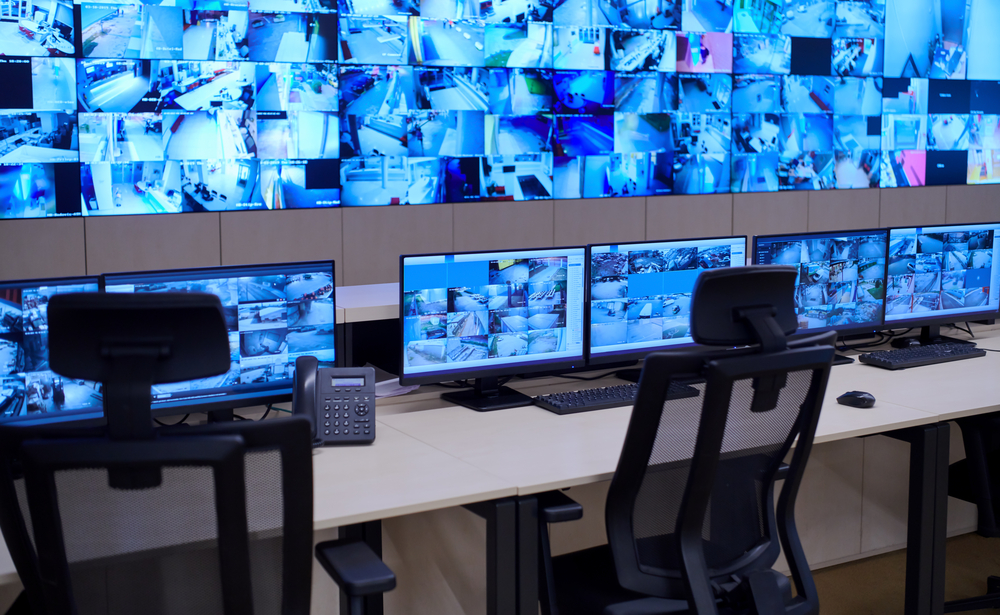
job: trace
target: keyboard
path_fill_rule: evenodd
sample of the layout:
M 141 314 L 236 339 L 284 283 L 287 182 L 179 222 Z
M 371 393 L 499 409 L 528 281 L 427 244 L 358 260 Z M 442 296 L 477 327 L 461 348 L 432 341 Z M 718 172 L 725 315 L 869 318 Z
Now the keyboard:
M 886 369 L 894 370 L 966 359 L 985 356 L 987 351 L 978 348 L 973 344 L 949 343 L 943 343 L 867 353 L 859 355 L 860 362 Z
M 563 392 L 537 396 L 533 398 L 535 404 L 552 412 L 561 415 L 624 406 L 629 406 L 633 404 L 638 390 L 638 384 L 625 384 L 598 388 Z M 694 397 L 700 395 L 700 391 L 694 387 L 676 382 L 671 382 L 668 389 L 667 400 Z

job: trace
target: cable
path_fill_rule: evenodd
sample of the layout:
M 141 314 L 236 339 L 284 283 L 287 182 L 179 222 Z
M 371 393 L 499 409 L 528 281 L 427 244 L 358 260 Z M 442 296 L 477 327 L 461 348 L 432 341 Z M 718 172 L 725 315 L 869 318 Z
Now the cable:
M 859 350 L 863 350 L 880 346 L 890 340 L 892 336 L 884 333 L 877 333 L 878 338 L 877 340 L 854 344 L 841 344 L 837 346 L 837 350 L 844 351 Z
M 189 418 L 190 414 L 185 414 L 180 420 L 174 423 L 165 423 L 156 418 L 152 418 L 157 425 L 167 427 L 182 424 Z
M 952 323 L 951 327 L 958 329 L 967 333 L 973 338 L 975 337 L 974 333 L 972 332 L 970 324 L 968 322 L 964 322 L 965 327 L 960 326 L 959 323 Z
M 452 382 L 447 382 L 437 383 L 441 386 L 447 388 L 452 388 L 456 389 L 467 388 L 472 385 L 469 385 L 467 380 L 457 380 Z
M 262 421 L 263 420 L 267 418 L 270 413 L 272 409 L 272 404 L 268 403 L 270 404 L 267 404 L 265 412 L 258 420 Z

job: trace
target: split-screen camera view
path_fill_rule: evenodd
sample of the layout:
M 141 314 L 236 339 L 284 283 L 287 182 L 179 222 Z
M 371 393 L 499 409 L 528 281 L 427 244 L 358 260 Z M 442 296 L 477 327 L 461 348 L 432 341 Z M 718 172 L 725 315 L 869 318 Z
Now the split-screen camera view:
M 100 383 L 60 376 L 49 369 L 47 305 L 53 295 L 63 293 L 97 292 L 98 286 L 96 279 L 91 284 L 70 283 L 35 286 L 8 285 L 0 289 L 0 420 L 4 419 L 91 408 L 103 409 L 103 397 Z
M 227 373 L 215 377 L 178 383 L 156 384 L 153 388 L 154 396 L 177 398 L 199 394 L 207 389 L 224 389 L 230 386 L 291 380 L 298 356 L 311 355 L 326 364 L 333 365 L 335 350 L 334 343 L 335 311 L 333 303 L 333 279 L 330 270 L 307 273 L 203 279 L 108 285 L 107 292 L 204 292 L 218 296 L 222 304 L 229 333 L 231 367 Z
M 408 367 L 452 363 L 468 363 L 490 359 L 565 352 L 567 348 L 567 328 L 568 258 L 564 256 L 492 260 L 470 268 L 461 280 L 468 285 L 407 291 L 403 297 L 403 315 L 404 361 Z

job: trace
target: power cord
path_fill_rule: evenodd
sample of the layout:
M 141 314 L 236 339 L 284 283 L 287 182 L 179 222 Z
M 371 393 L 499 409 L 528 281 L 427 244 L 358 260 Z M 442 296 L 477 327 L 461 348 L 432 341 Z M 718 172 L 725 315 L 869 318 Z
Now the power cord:
M 184 423 L 189 418 L 190 414 L 185 414 L 181 419 L 174 423 L 165 423 L 154 417 L 153 419 L 155 423 L 160 426 L 167 427 L 179 425 Z

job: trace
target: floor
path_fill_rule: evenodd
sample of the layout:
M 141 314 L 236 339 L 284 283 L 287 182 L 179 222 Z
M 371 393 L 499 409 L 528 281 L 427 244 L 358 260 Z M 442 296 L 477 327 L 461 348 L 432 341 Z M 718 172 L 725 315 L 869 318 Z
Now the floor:
M 905 550 L 818 570 L 814 574 L 823 615 L 894 615 L 903 613 L 904 596 Z M 981 595 L 986 591 L 985 578 L 991 574 L 1000 574 L 1000 542 L 973 534 L 967 534 L 950 539 L 947 544 L 947 556 L 945 598 L 950 600 Z M 993 614 L 995 610 L 966 611 L 973 615 Z

